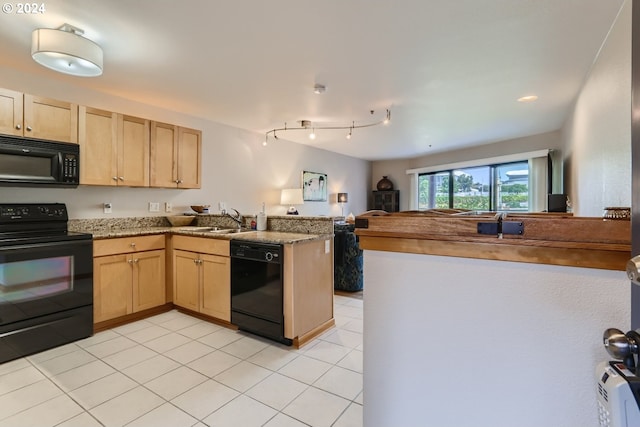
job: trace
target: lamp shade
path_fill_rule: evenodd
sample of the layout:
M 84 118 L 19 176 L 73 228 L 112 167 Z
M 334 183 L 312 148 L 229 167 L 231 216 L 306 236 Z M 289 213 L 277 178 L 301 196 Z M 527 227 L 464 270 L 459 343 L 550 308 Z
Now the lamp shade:
M 100 46 L 75 32 L 61 29 L 37 29 L 32 32 L 32 39 L 31 54 L 33 59 L 40 64 L 50 69 L 75 76 L 91 77 L 101 75 L 103 70 L 103 52 Z
M 302 189 L 283 189 L 281 193 L 281 205 L 300 205 L 304 203 Z
M 338 193 L 337 196 L 337 202 L 340 203 L 347 203 L 348 201 L 348 193 Z

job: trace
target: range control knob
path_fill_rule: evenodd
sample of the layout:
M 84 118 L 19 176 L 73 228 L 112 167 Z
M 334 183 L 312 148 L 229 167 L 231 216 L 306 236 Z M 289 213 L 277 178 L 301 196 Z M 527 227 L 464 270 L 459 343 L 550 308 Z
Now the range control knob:
M 269 262 L 273 260 L 273 254 L 270 252 L 266 252 L 265 255 L 265 260 Z

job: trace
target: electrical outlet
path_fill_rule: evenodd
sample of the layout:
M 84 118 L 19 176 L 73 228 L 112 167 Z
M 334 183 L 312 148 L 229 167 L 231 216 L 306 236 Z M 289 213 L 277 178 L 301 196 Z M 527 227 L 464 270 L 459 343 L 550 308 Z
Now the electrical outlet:
M 160 203 L 158 202 L 150 202 L 149 205 L 149 212 L 159 212 L 160 210 Z
M 172 212 L 172 203 L 170 202 L 165 202 L 164 206 L 165 208 L 165 213 L 169 213 Z
M 103 213 L 107 214 L 111 214 L 112 212 L 112 205 L 110 202 L 107 202 L 103 203 Z

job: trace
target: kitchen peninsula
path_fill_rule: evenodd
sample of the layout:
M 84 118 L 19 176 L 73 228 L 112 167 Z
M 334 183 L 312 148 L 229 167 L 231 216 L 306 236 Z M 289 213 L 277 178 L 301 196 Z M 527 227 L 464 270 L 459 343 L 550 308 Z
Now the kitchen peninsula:
M 70 220 L 70 229 L 89 231 L 94 235 L 94 329 L 98 331 L 169 310 L 175 307 L 189 314 L 232 327 L 230 312 L 231 285 L 230 240 L 277 244 L 283 248 L 282 284 L 284 320 L 284 336 L 299 348 L 333 325 L 333 221 L 329 218 L 299 217 L 294 221 L 287 218 L 274 216 L 269 218 L 269 231 L 256 231 L 245 228 L 233 233 L 216 233 L 237 225 L 223 215 L 198 215 L 194 226 L 172 227 L 164 217 L 121 218 L 110 220 Z M 244 219 L 250 223 L 251 216 Z
M 560 214 L 481 214 L 434 211 L 430 212 L 370 213 L 356 218 L 357 233 L 364 252 L 365 293 L 364 316 L 365 341 L 364 386 L 367 403 L 364 408 L 364 426 L 377 427 L 392 425 L 415 425 L 415 420 L 428 420 L 431 426 L 491 426 L 597 425 L 595 366 L 608 357 L 601 343 L 602 332 L 609 327 L 629 328 L 630 309 L 628 305 L 629 283 L 623 271 L 630 256 L 630 222 L 577 217 Z

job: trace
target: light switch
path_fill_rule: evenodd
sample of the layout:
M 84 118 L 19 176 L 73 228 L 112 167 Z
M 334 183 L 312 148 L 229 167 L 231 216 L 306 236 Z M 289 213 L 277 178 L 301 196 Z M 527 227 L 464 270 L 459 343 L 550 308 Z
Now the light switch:
M 160 210 L 160 203 L 158 202 L 150 202 L 149 205 L 149 212 L 159 212 Z

